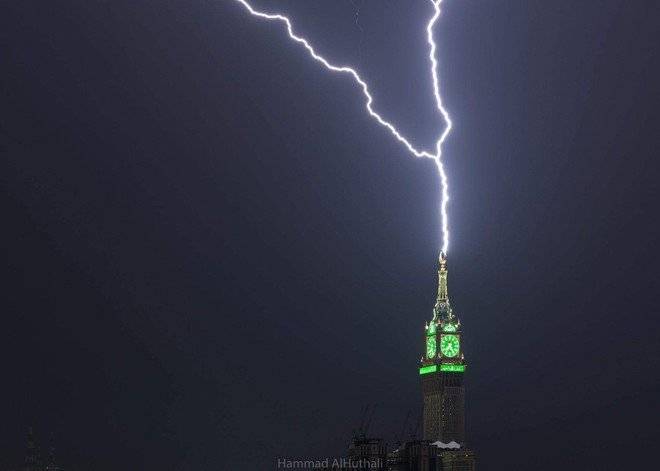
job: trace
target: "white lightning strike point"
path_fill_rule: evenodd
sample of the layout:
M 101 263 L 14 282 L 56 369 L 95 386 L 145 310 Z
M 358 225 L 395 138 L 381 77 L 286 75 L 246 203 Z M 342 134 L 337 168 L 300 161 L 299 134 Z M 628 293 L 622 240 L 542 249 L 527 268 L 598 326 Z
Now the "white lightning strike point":
M 327 61 L 324 57 L 320 56 L 307 40 L 295 34 L 290 20 L 285 15 L 266 13 L 255 9 L 245 0 L 233 0 L 244 6 L 251 15 L 270 21 L 279 21 L 285 24 L 289 37 L 294 41 L 302 45 L 313 59 L 319 62 L 330 71 L 347 74 L 359 85 L 366 99 L 365 107 L 370 116 L 374 118 L 380 125 L 388 129 L 393 136 L 415 157 L 424 157 L 434 160 L 440 176 L 441 188 L 441 200 L 440 204 L 442 236 L 442 252 L 446 254 L 449 242 L 448 218 L 446 209 L 449 199 L 447 178 L 441 158 L 442 154 L 442 146 L 452 127 L 452 123 L 448 113 L 443 105 L 439 89 L 439 82 L 437 70 L 438 64 L 436 57 L 436 45 L 433 38 L 433 28 L 441 12 L 440 6 L 443 0 L 429 0 L 434 8 L 434 13 L 427 25 L 427 41 L 430 48 L 429 55 L 434 96 L 437 108 L 446 125 L 436 142 L 435 153 L 415 148 L 403 135 L 399 133 L 395 126 L 385 119 L 372 108 L 373 100 L 367 84 L 353 68 L 346 66 L 336 66 Z

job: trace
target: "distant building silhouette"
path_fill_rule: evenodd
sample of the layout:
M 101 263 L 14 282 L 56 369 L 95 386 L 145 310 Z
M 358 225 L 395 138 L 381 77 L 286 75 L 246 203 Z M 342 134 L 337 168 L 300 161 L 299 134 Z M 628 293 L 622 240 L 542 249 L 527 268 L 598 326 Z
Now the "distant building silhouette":
M 348 451 L 348 462 L 345 467 L 349 469 L 379 471 L 385 471 L 387 460 L 387 447 L 384 440 L 376 438 L 367 438 L 364 434 L 360 434 L 354 437 Z
M 62 471 L 64 470 L 55 463 L 55 449 L 52 442 L 49 451 L 45 464 L 41 455 L 40 450 L 36 441 L 32 427 L 28 428 L 27 441 L 27 445 L 23 469 L 21 470 L 26 471 Z
M 34 432 L 31 426 L 28 430 L 27 439 L 27 445 L 24 464 L 24 471 L 42 471 L 40 459 L 40 454 L 35 441 Z
M 444 445 L 438 442 L 432 443 L 427 440 L 413 440 L 404 443 L 397 449 L 388 454 L 387 469 L 389 471 L 474 471 L 475 467 L 475 457 L 473 452 L 459 447 L 456 443 Z

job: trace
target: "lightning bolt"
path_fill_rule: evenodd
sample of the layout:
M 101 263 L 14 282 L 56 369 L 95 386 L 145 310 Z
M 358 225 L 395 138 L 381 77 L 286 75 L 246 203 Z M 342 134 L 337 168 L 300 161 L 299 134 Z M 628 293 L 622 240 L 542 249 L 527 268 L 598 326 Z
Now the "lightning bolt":
M 434 9 L 434 13 L 428 23 L 426 28 L 434 96 L 438 112 L 446 124 L 444 128 L 436 142 L 435 151 L 420 150 L 399 132 L 393 124 L 382 117 L 373 107 L 373 98 L 366 83 L 354 68 L 346 66 L 338 66 L 331 63 L 319 54 L 307 40 L 295 34 L 292 24 L 289 18 L 281 14 L 268 13 L 257 10 L 246 0 L 233 0 L 239 3 L 253 16 L 270 21 L 276 21 L 284 23 L 289 37 L 297 43 L 303 46 L 314 60 L 320 63 L 328 70 L 350 76 L 360 88 L 366 100 L 365 107 L 369 115 L 373 118 L 382 126 L 388 129 L 395 139 L 401 143 L 412 155 L 418 158 L 428 158 L 434 161 L 440 177 L 441 187 L 441 199 L 440 204 L 442 239 L 442 252 L 446 254 L 449 243 L 449 234 L 447 208 L 447 204 L 449 200 L 448 181 L 442 160 L 442 147 L 452 128 L 452 122 L 441 98 L 438 74 L 438 62 L 436 58 L 436 45 L 433 38 L 433 28 L 441 14 L 441 6 L 442 0 L 429 0 Z

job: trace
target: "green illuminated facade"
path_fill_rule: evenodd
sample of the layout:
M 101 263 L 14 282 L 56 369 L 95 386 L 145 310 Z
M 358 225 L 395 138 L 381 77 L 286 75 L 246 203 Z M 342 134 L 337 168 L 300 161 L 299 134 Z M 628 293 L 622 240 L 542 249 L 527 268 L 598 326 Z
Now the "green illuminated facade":
M 456 372 L 460 372 L 461 373 L 465 371 L 465 365 L 461 364 L 443 364 L 439 367 L 441 371 Z
M 432 373 L 437 371 L 437 365 L 429 365 L 427 366 L 421 367 L 419 370 L 420 375 Z
M 463 377 L 466 367 L 463 351 L 461 323 L 453 311 L 449 299 L 447 285 L 447 263 L 445 255 L 441 253 L 439 262 L 437 299 L 433 311 L 433 317 L 425 327 L 424 338 L 424 352 L 419 369 L 419 374 L 421 379 L 424 404 L 423 423 L 423 439 L 448 443 L 453 440 L 461 444 L 465 444 L 464 407 L 464 395 Z
M 435 357 L 436 353 L 436 337 L 432 335 L 433 336 L 428 336 L 426 340 L 426 354 L 427 358 L 431 358 Z

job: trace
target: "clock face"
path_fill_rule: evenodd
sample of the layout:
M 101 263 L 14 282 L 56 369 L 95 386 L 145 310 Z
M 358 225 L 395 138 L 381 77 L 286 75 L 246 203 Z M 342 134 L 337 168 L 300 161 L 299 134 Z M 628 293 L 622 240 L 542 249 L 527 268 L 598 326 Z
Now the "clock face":
M 460 343 L 459 339 L 457 335 L 449 334 L 451 335 L 442 335 L 440 345 L 441 352 L 444 356 L 449 357 L 454 357 L 458 355 L 460 348 Z
M 427 358 L 431 358 L 435 357 L 436 353 L 436 337 L 434 336 L 429 336 L 428 338 L 427 336 L 426 347 L 426 354 Z

